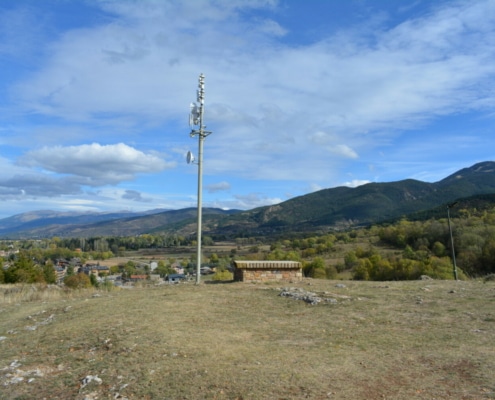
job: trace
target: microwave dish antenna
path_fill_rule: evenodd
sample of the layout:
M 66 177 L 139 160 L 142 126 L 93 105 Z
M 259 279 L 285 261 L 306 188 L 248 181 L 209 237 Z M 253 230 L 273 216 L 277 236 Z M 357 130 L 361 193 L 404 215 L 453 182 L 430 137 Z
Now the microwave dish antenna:
M 195 158 L 192 152 L 190 151 L 188 151 L 186 156 L 186 160 L 188 164 L 194 163 L 195 159 Z

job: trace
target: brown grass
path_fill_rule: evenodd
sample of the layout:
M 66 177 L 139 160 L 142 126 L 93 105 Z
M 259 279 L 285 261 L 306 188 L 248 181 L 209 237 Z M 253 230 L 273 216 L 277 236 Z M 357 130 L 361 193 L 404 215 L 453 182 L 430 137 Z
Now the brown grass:
M 315 292 L 323 298 L 335 298 L 338 303 L 323 302 L 315 306 L 299 301 L 279 296 L 281 286 L 234 283 L 169 285 L 103 293 L 88 292 L 80 298 L 58 298 L 20 303 L 2 303 L 0 309 L 0 398 L 6 399 L 333 399 L 495 399 L 495 346 L 495 284 L 475 281 L 347 282 L 309 280 L 292 286 Z M 345 288 L 337 287 L 336 283 L 345 283 Z
M 87 289 L 83 291 L 77 290 L 72 290 L 55 285 L 37 284 L 0 284 L 0 306 L 11 304 L 18 304 L 28 302 L 44 302 L 60 300 L 67 300 L 80 297 L 81 296 L 86 296 L 90 293 L 94 293 L 95 289 Z

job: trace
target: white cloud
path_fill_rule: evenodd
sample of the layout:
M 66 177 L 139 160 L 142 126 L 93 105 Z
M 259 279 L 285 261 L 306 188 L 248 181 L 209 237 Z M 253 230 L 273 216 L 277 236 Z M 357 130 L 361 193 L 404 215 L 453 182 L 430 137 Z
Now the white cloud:
M 224 181 L 216 183 L 207 185 L 206 184 L 205 188 L 209 193 L 213 193 L 221 191 L 227 191 L 231 189 L 231 186 L 228 182 Z
M 333 147 L 335 148 L 330 148 L 330 151 L 336 154 L 341 155 L 347 158 L 351 158 L 354 159 L 358 158 L 358 154 L 351 148 L 346 145 L 340 144 Z
M 291 4 L 274 1 L 134 1 L 106 0 L 89 3 L 98 9 L 98 18 L 72 29 L 61 28 L 53 36 L 41 20 L 29 32 L 29 22 L 39 14 L 34 5 L 9 16 L 8 30 L 0 26 L 0 54 L 15 55 L 16 43 L 38 61 L 1 85 L 9 85 L 7 107 L 0 101 L 1 116 L 15 115 L 10 133 L 2 136 L 2 143 L 19 151 L 26 151 L 15 166 L 0 172 L 0 196 L 75 196 L 89 186 L 99 188 L 133 180 L 144 174 L 157 174 L 175 166 L 174 160 L 164 161 L 158 153 L 178 154 L 186 149 L 188 104 L 194 100 L 198 73 L 206 73 L 205 123 L 213 132 L 206 141 L 204 171 L 214 183 L 205 189 L 223 196 L 231 190 L 229 182 L 284 181 L 298 181 L 292 187 L 309 187 L 311 181 L 325 187 L 337 185 L 352 164 L 364 164 L 381 151 L 387 159 L 391 152 L 404 156 L 418 155 L 420 138 L 402 151 L 394 149 L 403 130 L 418 128 L 437 118 L 473 111 L 491 112 L 495 103 L 494 89 L 495 65 L 495 9 L 493 0 L 422 4 L 428 11 L 390 27 L 386 18 L 373 18 L 339 32 L 318 30 L 319 39 L 311 43 L 291 43 L 290 38 L 299 35 L 278 18 Z M 259 194 L 224 200 L 241 208 L 282 201 L 275 196 Z M 145 190 L 121 190 L 108 198 L 136 204 L 147 198 L 159 201 Z M 383 175 L 384 163 L 377 163 L 376 175 Z M 41 142 L 47 147 L 35 150 L 25 150 Z M 368 180 L 347 181 L 346 185 L 356 186 Z M 129 144 L 102 145 L 116 140 Z M 430 152 L 439 154 L 438 146 L 430 146 Z
M 155 155 L 144 153 L 122 143 L 114 145 L 101 145 L 96 142 L 90 145 L 46 147 L 26 153 L 19 161 L 20 166 L 39 167 L 46 171 L 78 177 L 83 179 L 73 179 L 81 184 L 92 186 L 99 186 L 107 184 L 113 184 L 134 179 L 136 174 L 153 173 L 175 166 L 171 163 L 167 163 Z
M 150 198 L 144 198 L 140 192 L 133 190 L 126 190 L 124 194 L 120 197 L 123 199 L 135 201 L 140 202 L 150 202 L 153 200 Z
M 256 137 L 271 131 L 271 141 L 275 141 L 290 128 L 290 137 L 305 130 L 304 125 L 311 121 L 323 128 L 330 128 L 341 138 L 346 135 L 346 146 L 353 148 L 354 135 L 363 129 L 375 129 L 400 124 L 405 127 L 421 119 L 462 109 L 477 107 L 491 95 L 490 90 L 480 91 L 476 83 L 495 73 L 493 65 L 494 51 L 491 39 L 495 39 L 493 26 L 486 23 L 493 15 L 488 2 L 471 3 L 460 7 L 446 7 L 437 12 L 377 33 L 373 43 L 366 47 L 355 31 L 355 42 L 349 42 L 346 36 L 332 36 L 312 45 L 295 48 L 275 42 L 266 32 L 267 20 L 242 21 L 237 13 L 240 9 L 266 6 L 264 2 L 250 3 L 202 2 L 201 12 L 187 3 L 154 2 L 134 3 L 108 2 L 103 4 L 108 11 L 119 13 L 119 23 L 68 32 L 52 46 L 53 58 L 32 79 L 19 86 L 20 97 L 37 112 L 75 118 L 125 112 L 140 121 L 182 115 L 193 94 L 191 81 L 198 73 L 199 64 L 206 70 L 209 114 L 217 127 L 225 124 L 230 133 L 245 141 L 230 124 L 235 114 L 254 124 L 249 135 Z M 282 111 L 274 120 L 265 117 L 266 107 L 275 107 Z M 217 111 L 217 107 L 230 109 L 230 116 Z M 470 33 L 473 26 L 477 26 L 477 35 Z M 201 35 L 195 28 L 201 21 Z

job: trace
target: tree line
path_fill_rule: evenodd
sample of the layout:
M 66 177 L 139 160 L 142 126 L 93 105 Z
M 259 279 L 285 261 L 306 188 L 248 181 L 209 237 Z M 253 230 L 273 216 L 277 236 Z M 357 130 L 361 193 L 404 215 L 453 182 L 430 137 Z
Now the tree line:
M 424 275 L 439 279 L 453 279 L 452 249 L 447 218 L 434 218 L 424 221 L 412 221 L 404 218 L 394 223 L 373 226 L 346 231 L 314 234 L 296 234 L 283 238 L 264 237 L 238 238 L 230 254 L 220 257 L 213 252 L 205 255 L 205 262 L 224 270 L 228 268 L 233 258 L 301 261 L 305 277 L 334 279 L 344 277 L 359 280 L 398 280 L 417 279 Z M 178 235 L 146 234 L 133 237 L 61 238 L 39 240 L 9 241 L 0 242 L 0 247 L 7 255 L 3 257 L 4 268 L 0 269 L 0 282 L 8 283 L 20 281 L 33 282 L 43 281 L 53 283 L 53 266 L 57 259 L 71 259 L 78 256 L 82 263 L 92 259 L 106 259 L 139 249 L 195 246 L 194 238 L 188 238 Z M 458 209 L 457 217 L 452 219 L 454 250 L 460 279 L 495 274 L 495 208 L 480 210 L 473 209 Z M 117 266 L 115 272 L 130 274 L 136 270 L 136 265 Z M 157 271 L 161 274 L 171 273 L 170 264 L 161 262 Z M 183 261 L 184 267 L 194 270 L 194 259 Z M 203 245 L 215 244 L 211 237 L 203 236 Z M 340 258 L 335 256 L 340 248 L 349 248 Z M 18 249 L 19 253 L 11 252 L 13 248 Z M 242 254 L 235 250 L 244 248 Z

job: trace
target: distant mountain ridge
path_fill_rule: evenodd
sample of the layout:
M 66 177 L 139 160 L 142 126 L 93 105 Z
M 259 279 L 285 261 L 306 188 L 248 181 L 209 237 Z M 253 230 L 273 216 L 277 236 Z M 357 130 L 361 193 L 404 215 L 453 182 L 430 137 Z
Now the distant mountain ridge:
M 132 212 L 128 211 L 112 212 L 71 212 L 67 211 L 61 212 L 50 210 L 43 210 L 35 211 L 19 214 L 6 218 L 0 220 L 0 235 L 12 232 L 34 229 L 51 225 L 68 225 L 81 224 L 81 225 L 126 218 L 133 217 L 143 216 L 166 211 L 162 209 L 156 209 L 143 212 Z
M 268 235 L 282 232 L 301 231 L 311 231 L 347 228 L 388 221 L 407 215 L 420 213 L 443 206 L 450 202 L 478 195 L 495 194 L 495 162 L 487 161 L 462 169 L 438 182 L 430 183 L 409 179 L 386 183 L 369 183 L 355 188 L 341 187 L 326 189 L 291 199 L 276 205 L 261 207 L 246 211 L 203 208 L 203 232 L 212 235 Z M 74 214 L 43 211 L 23 214 L 0 220 L 0 236 L 13 238 L 20 237 L 26 238 L 60 236 L 64 237 L 127 236 L 148 233 L 177 233 L 183 235 L 196 234 L 196 207 L 178 210 L 154 210 L 143 213 Z
M 277 205 L 262 207 L 240 213 L 219 223 L 216 229 L 211 228 L 214 233 L 254 232 L 265 234 L 284 231 L 297 231 L 345 228 L 382 222 L 399 218 L 403 216 L 431 209 L 459 199 L 478 195 L 495 193 L 495 162 L 488 161 L 476 164 L 471 167 L 463 169 L 435 183 L 428 183 L 411 179 L 385 183 L 369 183 L 355 188 L 341 187 L 326 189 L 291 199 Z

